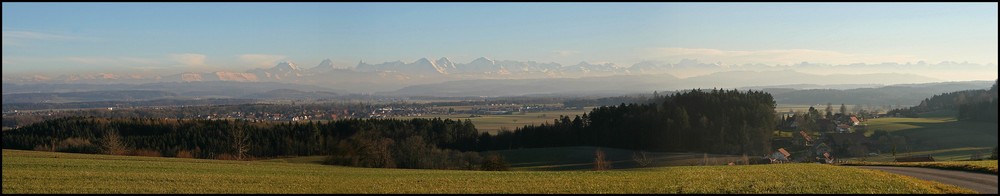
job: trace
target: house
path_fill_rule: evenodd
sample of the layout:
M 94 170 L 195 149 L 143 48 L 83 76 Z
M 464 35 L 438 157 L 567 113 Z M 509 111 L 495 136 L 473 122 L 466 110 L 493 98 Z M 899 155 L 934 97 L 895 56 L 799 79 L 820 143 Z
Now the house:
M 895 159 L 896 162 L 933 162 L 935 161 L 932 157 L 931 155 L 916 155 L 918 156 L 900 157 Z
M 851 126 L 856 126 L 860 124 L 860 122 L 856 116 L 851 116 L 850 119 Z
M 803 131 L 800 131 L 798 135 L 795 137 L 795 141 L 794 141 L 796 145 L 812 146 L 812 145 L 814 141 L 810 135 Z
M 825 143 L 821 143 L 815 146 L 814 150 L 815 151 L 817 156 L 819 156 L 830 153 L 831 152 L 831 148 Z
M 791 154 L 783 148 L 779 148 L 777 151 L 772 153 L 768 158 L 769 160 L 770 158 L 771 163 L 778 163 L 785 162 L 789 161 L 789 158 Z

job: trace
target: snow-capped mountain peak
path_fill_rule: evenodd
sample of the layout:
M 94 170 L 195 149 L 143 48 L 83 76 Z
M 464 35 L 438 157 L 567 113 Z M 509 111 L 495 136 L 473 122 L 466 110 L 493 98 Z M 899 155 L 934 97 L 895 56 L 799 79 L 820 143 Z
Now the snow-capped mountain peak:
M 285 61 L 278 64 L 273 68 L 271 69 L 274 70 L 280 71 L 282 72 L 295 70 L 296 71 L 301 70 L 299 67 L 292 62 L 290 61 Z

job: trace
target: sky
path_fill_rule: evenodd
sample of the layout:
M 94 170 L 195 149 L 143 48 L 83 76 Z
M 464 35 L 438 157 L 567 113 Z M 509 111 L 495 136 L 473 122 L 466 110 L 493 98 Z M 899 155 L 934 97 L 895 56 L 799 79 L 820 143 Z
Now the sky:
M 13 3 L 3 2 L 2 6 L 3 74 L 127 73 L 164 74 L 191 71 L 241 71 L 272 66 L 281 61 L 291 61 L 306 68 L 315 66 L 324 59 L 331 59 L 339 67 L 354 67 L 360 61 L 375 63 L 446 57 L 457 63 L 467 63 L 479 57 L 502 60 L 550 62 L 572 65 L 580 62 L 601 63 L 610 62 L 624 67 L 643 61 L 677 62 L 684 59 L 731 64 L 753 64 L 784 65 L 803 62 L 835 64 L 929 62 L 953 61 L 996 65 L 998 49 L 998 3 L 990 3 Z

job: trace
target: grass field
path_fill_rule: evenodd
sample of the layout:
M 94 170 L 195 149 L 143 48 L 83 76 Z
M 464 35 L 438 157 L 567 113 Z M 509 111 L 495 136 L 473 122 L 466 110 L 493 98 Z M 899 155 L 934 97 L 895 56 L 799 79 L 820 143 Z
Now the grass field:
M 774 110 L 780 113 L 781 112 L 789 112 L 787 111 L 791 110 L 794 112 L 807 112 L 809 107 L 813 107 L 820 110 L 825 108 L 825 105 L 818 105 L 798 104 L 777 104 Z
M 998 160 L 986 160 L 984 161 L 957 161 L 935 162 L 849 162 L 842 165 L 862 165 L 885 166 L 894 166 L 917 167 L 935 168 L 953 170 L 957 170 L 968 171 L 998 175 Z
M 997 146 L 998 142 L 997 136 L 998 124 L 994 123 L 956 121 L 953 111 L 922 114 L 920 118 L 885 118 L 871 119 L 866 122 L 868 126 L 868 136 L 876 130 L 885 130 L 893 134 L 906 136 L 912 140 L 907 143 L 911 149 L 912 153 L 903 153 L 896 156 L 905 156 L 919 154 L 931 154 L 937 160 L 968 160 L 974 153 L 989 154 L 993 147 Z M 867 158 L 873 160 L 891 161 L 892 157 L 889 153 L 883 152 L 880 157 Z
M 147 157 L 137 157 L 3 150 L 2 169 L 2 194 L 25 193 L 974 193 L 970 190 L 878 171 L 816 164 L 797 164 L 733 166 L 666 167 L 604 171 L 521 171 L 498 172 L 356 168 L 332 166 L 255 161 L 248 162 Z
M 504 156 L 506 161 L 511 163 L 512 170 L 537 171 L 557 171 L 580 170 L 591 170 L 594 166 L 593 164 L 597 147 L 565 147 L 543 148 L 520 149 L 496 151 L 493 152 Z M 653 162 L 646 167 L 680 166 L 686 166 L 705 165 L 704 153 L 680 153 L 646 152 L 647 157 Z M 637 168 L 641 167 L 632 157 L 636 151 L 622 149 L 606 148 L 599 148 L 606 153 L 607 160 L 611 162 L 613 168 L 620 169 L 633 168 Z M 708 154 L 707 165 L 725 165 L 730 162 L 739 160 L 742 156 Z
M 439 117 L 443 119 L 448 118 L 455 120 L 461 120 L 470 119 L 479 131 L 485 131 L 493 134 L 499 131 L 503 126 L 510 130 L 532 124 L 536 125 L 541 124 L 546 122 L 550 124 L 561 115 L 573 117 L 577 115 L 581 115 L 590 111 L 591 111 L 591 108 L 585 108 L 581 110 L 570 110 L 550 111 L 520 114 L 516 113 L 508 115 L 482 115 L 479 117 L 471 117 L 467 114 L 461 115 L 428 115 L 416 117 L 396 117 L 400 119 L 425 118 L 434 118 Z

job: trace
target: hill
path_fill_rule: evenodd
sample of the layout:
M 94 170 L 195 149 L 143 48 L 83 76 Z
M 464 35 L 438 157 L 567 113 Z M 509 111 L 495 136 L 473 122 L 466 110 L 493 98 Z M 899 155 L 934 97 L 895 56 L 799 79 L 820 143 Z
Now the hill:
M 974 153 L 988 154 L 990 150 L 998 144 L 998 124 L 994 122 L 982 122 L 960 121 L 956 120 L 953 110 L 951 113 L 942 113 L 937 117 L 907 118 L 883 118 L 871 119 L 866 122 L 868 126 L 868 135 L 873 135 L 873 131 L 880 130 L 886 131 L 893 135 L 906 136 L 906 146 L 901 146 L 899 152 L 904 155 L 917 154 L 930 154 L 937 160 L 967 160 Z M 869 160 L 884 161 L 892 161 L 892 155 L 884 150 L 879 157 L 869 158 Z
M 983 89 L 988 88 L 995 83 L 992 81 L 966 81 L 964 82 L 924 83 L 920 84 L 906 84 L 867 88 L 841 89 L 805 89 L 773 88 L 769 87 L 761 88 L 764 91 L 770 93 L 774 96 L 776 102 L 782 104 L 810 104 L 835 103 L 886 105 L 886 104 L 897 105 L 903 104 L 907 105 L 920 103 L 924 98 L 933 96 L 937 94 L 974 89 Z
M 289 100 L 306 100 L 325 99 L 334 98 L 338 96 L 338 94 L 333 92 L 323 91 L 316 91 L 310 92 L 302 91 L 291 89 L 276 89 L 269 91 L 260 93 L 256 93 L 244 96 L 243 98 L 252 99 L 257 99 L 272 100 L 276 99 Z
M 602 171 L 577 171 L 555 172 L 531 171 L 462 171 L 356 168 L 305 164 L 252 161 L 232 161 L 75 154 L 9 150 L 4 149 L 2 155 L 3 194 L 46 193 L 745 193 L 865 193 L 974 193 L 970 190 L 884 172 L 815 164 L 793 164 L 737 166 L 673 167 Z
M 121 90 L 119 91 L 100 91 L 78 92 L 54 93 L 29 93 L 7 94 L 2 94 L 2 103 L 52 103 L 75 102 L 110 101 L 137 101 L 173 98 L 179 96 L 175 93 L 161 91 L 139 90 Z

